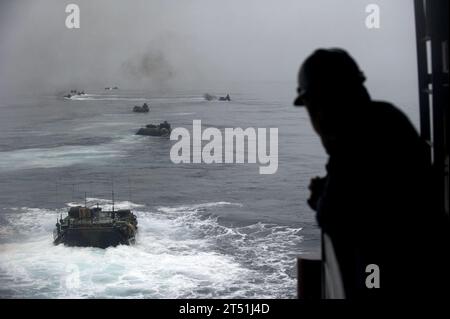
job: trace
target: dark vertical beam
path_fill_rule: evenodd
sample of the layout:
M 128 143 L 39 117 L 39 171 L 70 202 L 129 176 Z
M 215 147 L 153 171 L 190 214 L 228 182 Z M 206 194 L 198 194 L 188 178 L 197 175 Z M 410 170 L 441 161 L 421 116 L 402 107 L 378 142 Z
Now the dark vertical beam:
M 434 165 L 438 175 L 437 186 L 439 200 L 443 206 L 443 210 L 448 210 L 448 198 L 449 194 L 448 185 L 448 156 L 449 152 L 448 147 L 448 87 L 449 82 L 448 73 L 445 60 L 449 57 L 444 55 L 443 47 L 448 46 L 448 0 L 427 0 L 427 12 L 429 12 L 429 17 L 432 53 L 432 70 L 431 79 L 433 86 L 433 93 L 432 97 L 433 109 L 433 149 Z
M 434 186 L 438 203 L 440 209 L 449 213 L 449 163 L 448 130 L 449 123 L 448 102 L 449 77 L 448 66 L 448 14 L 449 0 L 414 0 L 416 25 L 417 57 L 418 61 L 419 91 L 421 134 L 424 139 L 432 142 L 432 148 L 431 152 L 435 174 Z M 428 59 L 432 60 L 431 71 L 427 66 Z M 431 50 L 427 50 L 427 41 L 431 43 Z M 430 83 L 432 90 L 428 90 Z M 432 118 L 429 117 L 432 109 Z
M 321 288 L 322 278 L 322 261 L 319 257 L 314 255 L 310 256 L 307 255 L 298 257 L 297 262 L 297 277 L 298 284 L 297 289 L 298 299 L 314 300 L 318 300 L 322 298 L 322 294 L 323 292 Z
M 418 74 L 420 118 L 420 126 L 421 136 L 427 141 L 431 143 L 430 110 L 428 85 L 430 82 L 427 67 L 427 55 L 426 42 L 428 38 L 427 26 L 426 21 L 425 4 L 425 0 L 414 0 L 415 11 L 416 41 Z M 430 149 L 428 156 L 431 162 L 431 151 Z

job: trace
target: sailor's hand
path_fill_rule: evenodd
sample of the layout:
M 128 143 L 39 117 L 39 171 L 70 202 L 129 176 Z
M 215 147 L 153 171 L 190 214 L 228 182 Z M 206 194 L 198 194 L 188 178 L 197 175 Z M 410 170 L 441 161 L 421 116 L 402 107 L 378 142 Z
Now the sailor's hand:
M 323 192 L 325 185 L 326 181 L 326 177 L 315 177 L 311 179 L 309 187 L 310 193 L 311 193 L 309 199 L 306 201 L 313 210 L 317 210 L 317 204 Z

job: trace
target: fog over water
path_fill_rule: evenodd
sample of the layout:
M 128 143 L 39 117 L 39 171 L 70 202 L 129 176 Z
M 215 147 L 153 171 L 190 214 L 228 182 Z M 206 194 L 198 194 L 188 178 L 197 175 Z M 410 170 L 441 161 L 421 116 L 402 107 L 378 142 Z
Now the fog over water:
M 381 28 L 369 30 L 365 25 L 365 8 L 370 3 L 360 0 L 329 0 L 307 1 L 290 0 L 202 1 L 198 0 L 180 1 L 173 0 L 147 1 L 76 1 L 81 11 L 81 28 L 69 30 L 65 26 L 65 2 L 44 0 L 30 1 L 3 1 L 1 3 L 0 53 L 1 89 L 8 92 L 27 89 L 52 91 L 63 90 L 71 86 L 84 87 L 103 86 L 108 82 L 128 88 L 148 88 L 165 90 L 179 88 L 203 88 L 220 84 L 241 83 L 252 81 L 282 81 L 289 85 L 295 85 L 296 72 L 302 60 L 315 48 L 337 46 L 346 48 L 353 54 L 368 77 L 368 85 L 374 97 L 389 99 L 402 104 L 417 104 L 413 3 L 408 0 L 391 1 L 385 0 L 375 1 L 380 6 Z
M 79 5 L 81 12 L 81 29 L 65 28 L 65 1 L 0 1 L 0 297 L 77 298 L 97 297 L 118 298 L 293 298 L 296 294 L 296 256 L 306 252 L 319 252 L 320 241 L 314 213 L 306 203 L 310 178 L 324 174 L 326 156 L 304 110 L 291 106 L 296 90 L 297 71 L 303 59 L 318 47 L 343 47 L 353 55 L 368 78 L 367 85 L 373 98 L 391 101 L 405 111 L 418 127 L 418 109 L 413 4 L 410 0 L 376 1 L 381 10 L 381 29 L 369 30 L 365 25 L 367 1 L 358 0 L 307 0 L 155 1 L 70 1 Z M 148 123 L 157 124 L 165 120 L 177 127 L 192 129 L 193 120 L 201 120 L 204 128 L 279 128 L 279 169 L 274 175 L 259 175 L 259 164 L 173 164 L 169 156 L 172 143 L 168 138 L 136 136 L 136 131 Z M 52 232 L 57 217 L 71 206 L 83 203 L 86 191 L 88 205 L 111 206 L 111 181 L 114 180 L 117 208 L 132 208 L 139 219 L 137 245 L 102 249 L 56 246 L 52 245 Z M 231 96 L 231 102 L 205 101 L 204 93 Z M 151 107 L 148 114 L 133 114 L 132 108 L 145 102 Z M 79 275 L 79 286 L 68 285 L 66 281 L 75 268 Z M 87 95 L 63 98 L 72 89 L 84 90 Z M 117 85 L 119 90 L 104 90 Z

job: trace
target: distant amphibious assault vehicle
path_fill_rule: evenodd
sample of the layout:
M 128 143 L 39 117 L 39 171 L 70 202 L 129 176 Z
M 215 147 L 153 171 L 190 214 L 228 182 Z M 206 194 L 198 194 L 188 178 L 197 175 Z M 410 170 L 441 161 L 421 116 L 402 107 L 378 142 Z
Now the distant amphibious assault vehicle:
M 57 245 L 62 243 L 68 246 L 94 247 L 105 248 L 111 246 L 134 244 L 137 230 L 137 217 L 129 210 L 121 210 L 103 211 L 98 206 L 94 208 L 83 207 L 79 206 L 70 208 L 68 214 L 65 218 L 61 216 L 57 223 L 54 232 L 54 244 Z
M 165 136 L 170 136 L 171 130 L 171 125 L 166 121 L 163 122 L 158 125 L 150 124 L 146 125 L 146 127 L 142 128 L 139 129 L 136 133 L 136 135 L 155 136 L 162 136 L 167 137 Z

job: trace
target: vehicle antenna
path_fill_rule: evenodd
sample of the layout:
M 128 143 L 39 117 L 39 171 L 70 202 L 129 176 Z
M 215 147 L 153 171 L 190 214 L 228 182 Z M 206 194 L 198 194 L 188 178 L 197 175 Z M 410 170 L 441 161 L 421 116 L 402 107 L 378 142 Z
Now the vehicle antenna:
M 114 213 L 115 204 L 114 199 L 114 183 L 112 179 L 112 212 Z
M 115 209 L 114 194 L 114 189 L 112 192 L 112 210 L 114 213 Z
M 130 206 L 129 208 L 131 209 L 131 184 L 130 179 L 128 176 L 128 181 L 129 197 L 129 206 Z
M 59 202 L 58 199 L 59 199 L 58 196 L 58 181 L 56 178 L 55 183 L 55 189 L 56 203 L 54 204 L 58 205 L 55 207 L 58 207 Z M 56 213 L 58 212 L 56 209 Z M 57 215 L 57 219 L 58 221 L 58 217 Z

